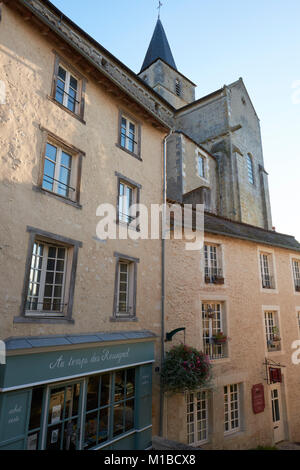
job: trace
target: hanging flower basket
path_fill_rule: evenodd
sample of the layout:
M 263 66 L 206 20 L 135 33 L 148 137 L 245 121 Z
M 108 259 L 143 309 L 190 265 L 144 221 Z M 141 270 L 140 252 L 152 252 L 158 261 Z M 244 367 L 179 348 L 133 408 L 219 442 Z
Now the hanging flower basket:
M 205 386 L 208 385 L 211 378 L 211 365 L 208 356 L 194 348 L 181 344 L 180 346 L 175 346 L 167 353 L 162 367 L 161 376 L 161 383 L 164 390 L 169 392 L 178 393 L 186 391 L 193 391 Z

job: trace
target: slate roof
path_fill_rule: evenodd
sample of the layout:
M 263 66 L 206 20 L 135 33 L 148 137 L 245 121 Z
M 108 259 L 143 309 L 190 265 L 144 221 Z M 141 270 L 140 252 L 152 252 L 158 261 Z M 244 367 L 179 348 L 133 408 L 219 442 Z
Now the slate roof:
M 284 234 L 271 230 L 267 230 L 254 226 L 234 221 L 207 213 L 205 213 L 204 228 L 204 232 L 213 233 L 246 240 L 262 244 L 274 246 L 300 252 L 300 245 L 294 236 Z
M 126 341 L 140 339 L 147 339 L 151 338 L 153 339 L 157 336 L 150 331 L 144 330 L 138 331 L 110 332 L 89 333 L 85 334 L 61 335 L 42 336 L 32 337 L 12 337 L 5 340 L 6 350 L 9 351 L 24 349 L 31 349 L 47 347 L 69 346 L 87 343 L 101 343 L 117 341 Z
M 158 18 L 156 25 L 153 35 L 142 66 L 140 73 L 144 71 L 148 67 L 155 61 L 158 59 L 161 59 L 168 64 L 177 71 L 177 68 L 170 48 L 162 23 Z

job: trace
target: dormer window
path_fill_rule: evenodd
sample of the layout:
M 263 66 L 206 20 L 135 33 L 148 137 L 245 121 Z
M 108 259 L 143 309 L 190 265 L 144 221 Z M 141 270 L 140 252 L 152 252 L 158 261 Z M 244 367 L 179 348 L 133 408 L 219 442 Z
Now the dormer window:
M 181 83 L 178 78 L 177 80 L 176 78 L 175 83 L 175 91 L 176 95 L 180 97 L 181 95 Z

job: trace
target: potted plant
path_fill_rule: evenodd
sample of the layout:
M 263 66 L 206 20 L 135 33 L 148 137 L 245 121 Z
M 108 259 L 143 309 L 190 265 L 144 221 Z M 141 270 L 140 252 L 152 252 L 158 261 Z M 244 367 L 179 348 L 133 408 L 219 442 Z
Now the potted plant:
M 227 342 L 227 334 L 226 336 L 223 332 L 219 332 L 214 335 L 213 336 L 212 338 L 215 344 L 223 344 Z
M 161 372 L 161 383 L 165 392 L 178 393 L 188 391 L 194 391 L 202 387 L 207 386 L 211 378 L 211 364 L 208 356 L 201 351 L 183 344 L 173 347 L 170 351 L 166 353 Z
M 273 334 L 272 332 L 273 336 L 272 341 L 276 343 L 281 341 L 281 340 L 278 327 L 276 326 L 274 326 L 272 330 Z

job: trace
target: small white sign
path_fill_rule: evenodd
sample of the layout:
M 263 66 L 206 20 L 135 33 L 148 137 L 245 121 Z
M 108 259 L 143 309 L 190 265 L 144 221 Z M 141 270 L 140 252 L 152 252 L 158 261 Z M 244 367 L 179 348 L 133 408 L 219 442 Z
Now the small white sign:
M 55 424 L 59 422 L 60 421 L 61 409 L 61 405 L 57 405 L 52 407 L 51 424 Z

